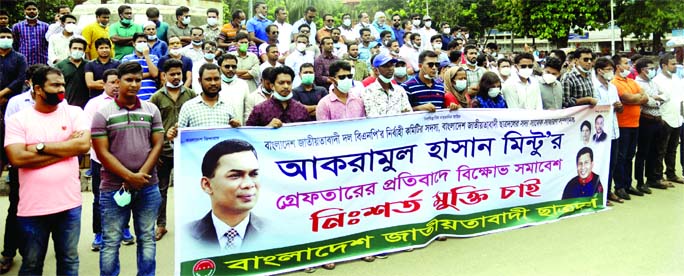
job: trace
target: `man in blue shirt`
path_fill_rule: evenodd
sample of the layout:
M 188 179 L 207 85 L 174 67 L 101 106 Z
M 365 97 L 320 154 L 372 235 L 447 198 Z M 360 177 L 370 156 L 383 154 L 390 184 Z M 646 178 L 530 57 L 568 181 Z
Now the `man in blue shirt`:
M 133 37 L 135 48 L 135 52 L 132 54 L 124 56 L 121 61 L 122 63 L 129 62 L 137 62 L 143 67 L 143 79 L 138 94 L 139 100 L 147 101 L 157 89 L 155 80 L 158 74 L 157 64 L 160 59 L 155 55 L 150 54 L 150 50 L 148 43 L 147 36 L 142 33 L 136 33 Z
M 268 36 L 265 28 L 273 23 L 266 17 L 267 11 L 267 5 L 263 2 L 255 2 L 254 8 L 255 16 L 247 22 L 247 30 L 249 33 L 249 40 L 258 45 L 264 43 L 268 40 Z
M 444 88 L 442 82 L 437 79 L 437 74 L 439 67 L 438 55 L 434 52 L 429 50 L 421 52 L 419 56 L 420 71 L 412 79 L 400 85 L 406 90 L 409 97 L 409 100 L 414 111 L 425 111 L 434 112 L 437 108 L 441 108 L 443 106 L 444 98 Z

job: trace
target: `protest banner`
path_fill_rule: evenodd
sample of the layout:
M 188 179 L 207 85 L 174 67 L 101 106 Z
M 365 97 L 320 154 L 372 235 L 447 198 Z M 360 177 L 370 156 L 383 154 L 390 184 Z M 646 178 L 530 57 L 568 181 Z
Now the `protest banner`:
M 279 273 L 327 263 L 348 260 L 381 253 L 426 246 L 438 236 L 467 237 L 555 221 L 560 218 L 599 211 L 605 208 L 611 139 L 612 108 L 608 105 L 548 111 L 470 109 L 329 122 L 316 122 L 287 125 L 279 129 L 266 128 L 184 129 L 175 143 L 176 273 L 183 275 L 242 275 Z M 241 150 L 239 156 L 224 147 L 236 141 L 242 145 L 252 145 L 255 152 Z M 236 241 L 224 235 L 231 228 L 225 224 L 234 225 L 239 237 Z

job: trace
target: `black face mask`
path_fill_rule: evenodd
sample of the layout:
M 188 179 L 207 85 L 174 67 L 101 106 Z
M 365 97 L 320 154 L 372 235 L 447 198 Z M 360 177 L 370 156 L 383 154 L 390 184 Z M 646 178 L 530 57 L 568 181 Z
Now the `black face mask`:
M 50 93 L 44 92 L 45 96 L 43 98 L 46 104 L 53 106 L 55 106 L 59 104 L 63 101 L 65 93 L 64 92 L 56 93 Z

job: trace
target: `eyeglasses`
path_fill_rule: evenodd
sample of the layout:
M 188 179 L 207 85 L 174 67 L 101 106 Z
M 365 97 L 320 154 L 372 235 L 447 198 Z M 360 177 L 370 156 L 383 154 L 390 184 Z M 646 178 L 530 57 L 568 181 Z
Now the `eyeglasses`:
M 433 21 L 430 19 L 426 19 L 423 21 L 428 22 Z
M 522 69 L 528 68 L 531 69 L 533 68 L 533 64 L 529 64 L 525 65 L 520 65 L 518 66 Z
M 336 77 L 340 80 L 344 80 L 348 78 L 351 79 L 353 78 L 353 74 L 348 74 L 346 75 L 339 75 Z
M 326 19 L 328 20 L 324 20 L 327 22 L 334 22 L 334 19 Z
M 273 34 L 277 35 L 280 33 L 277 31 L 273 32 L 270 33 Z
M 223 65 L 223 68 L 228 69 L 237 69 L 237 65 Z
M 585 62 L 592 62 L 593 60 L 593 58 L 583 58 L 582 61 Z
M 310 31 L 306 30 L 307 31 L 303 30 L 299 32 L 304 33 L 310 33 Z
M 424 64 L 431 68 L 433 67 L 438 68 L 440 63 L 438 62 L 429 62 Z
M 393 19 L 394 22 L 398 22 L 402 20 L 400 19 Z

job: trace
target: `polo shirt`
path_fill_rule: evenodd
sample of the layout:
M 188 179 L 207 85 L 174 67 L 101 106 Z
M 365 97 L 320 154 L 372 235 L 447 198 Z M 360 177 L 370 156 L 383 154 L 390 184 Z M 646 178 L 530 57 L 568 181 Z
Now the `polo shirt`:
M 125 38 L 132 38 L 135 33 L 143 32 L 141 25 L 136 24 L 132 22 L 128 27 L 122 25 L 121 22 L 116 22 L 109 27 L 109 37 L 119 36 Z M 118 60 L 122 59 L 126 55 L 132 54 L 134 51 L 134 47 L 131 45 L 119 45 L 114 42 L 114 50 L 115 54 L 114 58 Z
M 83 38 L 85 39 L 88 44 L 85 52 L 87 53 L 90 59 L 96 59 L 98 56 L 97 49 L 95 46 L 95 41 L 101 38 L 109 38 L 109 26 L 103 28 L 97 21 L 88 25 L 83 29 L 82 34 Z M 112 48 L 110 57 L 114 58 L 115 54 L 114 49 L 112 45 L 109 46 Z
M 151 139 L 152 135 L 159 132 L 164 133 L 160 113 L 156 106 L 148 102 L 138 100 L 135 106 L 131 110 L 114 100 L 97 111 L 93 118 L 91 130 L 92 139 L 108 139 L 109 145 L 109 152 L 124 166 L 132 171 L 139 171 L 152 149 Z M 101 177 L 100 192 L 106 192 L 115 191 L 121 188 L 124 179 L 114 173 L 109 171 L 103 166 L 101 170 Z M 148 173 L 151 177 L 149 183 L 154 184 L 159 183 L 155 167 Z
M 345 104 L 339 99 L 335 93 L 330 93 L 319 101 L 316 110 L 316 120 L 320 121 L 329 120 L 334 120 L 356 118 L 362 118 L 366 116 L 365 109 L 363 101 L 360 97 L 353 94 L 347 94 L 347 99 Z
M 223 25 L 221 29 L 221 33 L 219 35 L 219 39 L 221 39 L 226 43 L 234 41 L 238 31 L 240 30 L 240 26 L 235 26 L 230 22 L 228 23 Z
M 92 61 L 86 64 L 85 72 L 91 72 L 93 75 L 93 79 L 94 81 L 103 79 L 103 74 L 105 70 L 112 69 L 116 69 L 121 63 L 118 61 L 111 58 L 110 57 L 109 61 L 103 64 L 98 57 Z M 90 89 L 90 98 L 95 97 L 103 93 L 103 90 Z
M 167 35 L 169 26 L 168 23 L 159 21 L 157 22 L 156 23 L 156 31 L 158 38 L 167 43 L 168 43 Z
M 161 116 L 164 129 L 167 130 L 175 126 L 178 121 L 179 114 L 182 107 L 189 100 L 196 97 L 197 95 L 193 90 L 182 86 L 177 99 L 174 101 L 168 93 L 167 87 L 164 86 L 153 94 L 150 99 L 149 102 L 155 105 L 159 109 Z M 173 157 L 173 149 L 171 146 L 170 141 L 166 140 L 166 135 L 161 156 L 169 157 Z
M 254 16 L 254 17 L 248 20 L 247 23 L 247 31 L 250 33 L 254 33 L 255 37 L 264 41 L 268 41 L 268 37 L 266 31 L 266 27 L 272 24 L 272 23 L 273 22 L 266 18 L 262 19 L 257 16 Z
M 443 106 L 444 96 L 444 88 L 442 83 L 438 80 L 434 79 L 431 87 L 426 85 L 417 75 L 409 80 L 401 84 L 407 94 L 412 107 L 414 107 L 428 103 L 432 103 L 435 107 L 439 108 Z
M 141 86 L 138 92 L 138 96 L 142 101 L 147 101 L 157 89 L 156 86 L 156 81 L 152 78 L 144 78 L 142 81 Z M 126 56 L 122 59 L 122 63 L 129 62 L 136 62 L 140 64 L 143 69 L 143 73 L 149 73 L 149 68 L 147 62 L 144 57 L 138 57 L 135 53 Z M 153 63 L 157 64 L 159 60 L 157 56 L 150 54 L 150 58 Z
M 78 67 L 67 58 L 55 64 L 55 67 L 61 70 L 66 84 L 65 87 L 65 98 L 68 104 L 78 106 L 82 108 L 84 107 L 90 98 L 90 94 L 85 81 L 85 66 L 89 62 L 83 59 Z

